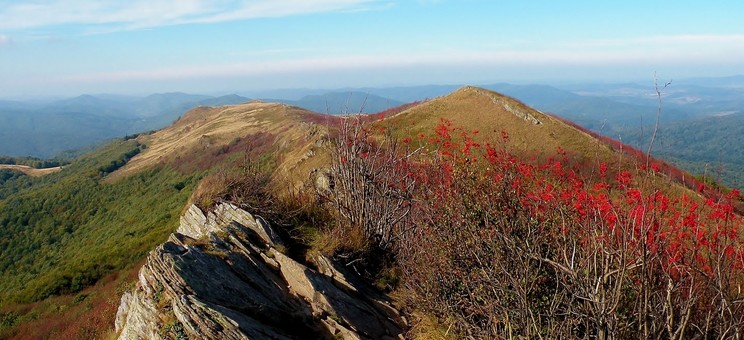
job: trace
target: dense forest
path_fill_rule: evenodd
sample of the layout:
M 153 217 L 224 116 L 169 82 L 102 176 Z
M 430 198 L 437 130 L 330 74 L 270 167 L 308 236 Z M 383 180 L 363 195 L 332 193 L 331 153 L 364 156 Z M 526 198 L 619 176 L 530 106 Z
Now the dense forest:
M 155 168 L 112 183 L 104 180 L 104 176 L 122 166 L 141 149 L 135 140 L 117 140 L 93 153 L 75 160 L 61 172 L 38 178 L 29 177 L 8 170 L 0 171 L 0 250 L 3 255 L 0 259 L 0 306 L 12 302 L 26 302 L 38 300 L 52 295 L 75 292 L 91 284 L 104 275 L 140 259 L 155 245 L 163 241 L 177 224 L 179 214 L 197 180 L 198 175 L 185 175 L 166 167 Z
M 711 117 L 665 124 L 660 126 L 654 148 L 654 154 L 658 157 L 674 163 L 690 172 L 718 180 L 729 186 L 736 187 L 741 187 L 744 182 L 744 174 L 741 169 L 744 168 L 744 150 L 739 146 L 744 145 L 744 114 L 733 114 L 719 117 Z M 648 126 L 644 129 L 632 128 L 619 128 L 610 133 L 610 137 L 619 138 L 624 142 L 643 149 L 647 148 L 653 128 Z
M 69 163 L 70 162 L 60 159 L 42 159 L 34 157 L 16 157 L 0 156 L 0 164 L 11 165 L 21 165 L 28 166 L 33 168 L 40 169 L 61 166 Z

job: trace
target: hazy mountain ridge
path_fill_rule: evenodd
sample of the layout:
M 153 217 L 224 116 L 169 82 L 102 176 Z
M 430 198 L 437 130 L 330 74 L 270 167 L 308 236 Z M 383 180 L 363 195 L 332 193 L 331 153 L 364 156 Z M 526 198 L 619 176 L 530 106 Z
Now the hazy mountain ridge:
M 235 94 L 218 97 L 180 93 L 168 93 L 139 97 L 115 95 L 86 95 L 55 101 L 0 101 L 0 155 L 51 157 L 63 151 L 88 146 L 108 139 L 167 126 L 184 112 L 197 105 L 218 106 L 246 102 L 253 98 L 278 98 L 263 100 L 283 103 L 322 113 L 370 113 L 382 111 L 403 103 L 438 97 L 454 91 L 460 85 L 427 85 L 381 88 L 349 88 L 338 90 L 298 89 L 255 91 L 248 97 Z M 651 79 L 647 84 L 637 83 L 606 84 L 522 85 L 499 83 L 481 86 L 516 98 L 544 112 L 554 113 L 601 134 L 617 139 L 623 139 L 632 145 L 645 149 L 654 124 L 658 103 Z M 741 80 L 744 76 L 676 80 L 661 92 L 663 111 L 660 118 L 662 129 L 668 129 L 667 137 L 661 142 L 665 147 L 656 148 L 658 155 L 674 157 L 689 162 L 708 161 L 687 151 L 681 156 L 679 150 L 714 150 L 718 154 L 737 154 L 736 146 L 731 143 L 718 143 L 714 140 L 734 140 L 738 137 L 732 129 L 721 129 L 714 138 L 706 137 L 694 143 L 687 143 L 672 131 L 699 124 L 715 126 L 722 120 L 716 118 L 739 113 L 744 105 L 744 87 Z
M 190 108 L 200 105 L 227 104 L 236 104 L 250 99 L 236 96 L 215 97 L 178 93 L 153 94 L 144 98 L 107 95 L 85 95 L 56 101 L 42 105 L 35 102 L 6 102 L 0 106 L 0 119 L 3 123 L 0 127 L 0 155 L 19 156 L 51 157 L 63 151 L 84 147 L 110 139 L 126 135 L 165 127 Z
M 377 113 L 404 104 L 404 102 L 376 95 L 358 91 L 351 91 L 347 92 L 330 92 L 318 95 L 314 94 L 306 95 L 297 100 L 275 99 L 262 99 L 269 102 L 278 102 L 296 106 L 319 113 L 336 114 Z
M 52 102 L 41 105 L 36 102 L 26 102 L 10 101 L 0 102 L 0 119 L 3 123 L 0 127 L 0 155 L 11 156 L 30 156 L 46 158 L 52 157 L 63 151 L 89 146 L 112 138 L 165 127 L 191 108 L 198 106 L 218 106 L 238 104 L 250 101 L 252 99 L 234 94 L 217 97 L 179 93 L 152 94 L 143 98 L 108 95 L 84 95 Z M 365 113 L 378 112 L 400 105 L 402 102 L 363 93 L 334 92 L 321 95 L 310 95 L 297 100 L 267 100 L 296 106 L 318 112 L 335 114 L 344 113 L 357 113 L 361 110 Z

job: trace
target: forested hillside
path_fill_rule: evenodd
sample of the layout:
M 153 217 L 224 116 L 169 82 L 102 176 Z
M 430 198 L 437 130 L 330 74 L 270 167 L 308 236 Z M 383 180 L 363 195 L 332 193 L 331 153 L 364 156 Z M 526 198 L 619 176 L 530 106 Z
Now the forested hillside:
M 120 269 L 140 257 L 165 236 L 177 220 L 178 214 L 196 181 L 195 175 L 182 175 L 169 168 L 153 169 L 114 183 L 105 183 L 102 176 L 113 170 L 112 165 L 122 165 L 128 154 L 140 148 L 134 140 L 114 142 L 96 153 L 77 160 L 61 172 L 40 178 L 5 174 L 0 190 L 0 247 L 3 253 L 0 263 L 0 304 L 12 301 L 26 302 L 40 299 L 52 295 L 75 292 L 93 283 L 103 275 L 113 270 Z
M 125 164 L 127 159 L 144 147 L 133 140 L 116 140 L 92 153 L 74 160 L 61 171 L 41 177 L 30 177 L 16 171 L 0 170 L 0 284 L 0 337 L 9 336 L 7 332 L 18 326 L 25 327 L 30 322 L 41 322 L 27 328 L 25 332 L 32 330 L 41 336 L 49 336 L 50 332 L 68 331 L 69 336 L 101 336 L 108 330 L 108 319 L 115 310 L 111 297 L 124 281 L 116 279 L 122 270 L 132 270 L 131 266 L 142 258 L 152 247 L 161 242 L 176 225 L 180 213 L 199 177 L 198 173 L 184 174 L 165 166 L 156 167 L 114 182 L 104 180 L 106 173 Z M 114 280 L 108 288 L 100 287 L 93 291 L 86 289 L 104 277 Z M 77 294 L 76 298 L 46 298 L 61 295 Z M 43 302 L 30 305 L 26 303 L 40 300 Z
M 654 147 L 654 154 L 660 158 L 667 159 L 696 174 L 721 181 L 727 185 L 740 188 L 744 182 L 744 147 L 744 114 L 738 113 L 714 117 L 709 117 L 663 124 L 660 127 Z M 621 137 L 623 141 L 640 148 L 647 148 L 653 128 L 647 126 L 644 134 L 640 129 L 617 129 L 612 133 Z

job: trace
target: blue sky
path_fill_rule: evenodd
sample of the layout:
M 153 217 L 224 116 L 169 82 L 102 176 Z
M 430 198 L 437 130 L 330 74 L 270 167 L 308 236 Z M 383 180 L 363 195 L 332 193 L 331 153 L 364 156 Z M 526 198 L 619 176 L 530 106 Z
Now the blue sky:
M 277 88 L 321 88 L 503 82 L 525 83 L 650 81 L 655 70 L 663 79 L 744 74 L 744 1 L 608 1 L 408 0 L 141 0 L 119 1 L 49 0 L 22 1 L 0 0 L 0 97 L 102 93 L 144 94 L 154 92 L 182 91 L 214 94 Z

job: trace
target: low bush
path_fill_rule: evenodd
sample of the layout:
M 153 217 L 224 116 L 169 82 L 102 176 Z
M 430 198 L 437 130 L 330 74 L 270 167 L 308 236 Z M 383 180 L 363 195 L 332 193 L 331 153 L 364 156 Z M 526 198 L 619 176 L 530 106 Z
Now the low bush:
M 411 157 L 410 148 L 402 148 L 368 134 L 368 126 L 340 132 L 328 201 L 336 217 L 335 233 L 360 233 L 377 249 L 382 249 L 400 271 L 401 293 L 409 309 L 431 315 L 448 324 L 459 337 L 485 338 L 522 336 L 530 338 L 637 338 L 739 337 L 744 326 L 744 310 L 740 283 L 744 276 L 744 248 L 741 241 L 742 218 L 734 212 L 734 204 L 743 199 L 737 190 L 708 198 L 659 186 L 670 181 L 653 165 L 649 168 L 621 157 L 616 164 L 598 163 L 594 169 L 586 162 L 575 161 L 561 149 L 552 157 L 535 157 L 531 162 L 508 151 L 509 134 L 489 143 L 475 141 L 479 131 L 465 131 L 444 120 L 431 135 L 415 139 L 435 152 L 431 157 Z M 412 143 L 413 138 L 404 138 L 402 144 Z

